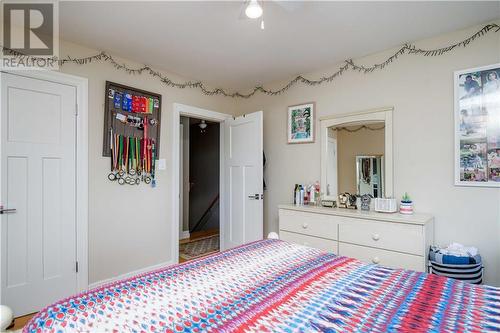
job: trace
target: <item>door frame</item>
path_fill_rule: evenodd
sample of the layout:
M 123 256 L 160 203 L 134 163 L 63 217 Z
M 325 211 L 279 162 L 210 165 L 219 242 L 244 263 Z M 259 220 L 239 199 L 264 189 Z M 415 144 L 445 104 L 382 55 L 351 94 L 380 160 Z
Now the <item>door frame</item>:
M 2 81 L 2 77 L 5 73 L 33 79 L 43 80 L 75 87 L 76 91 L 76 106 L 77 110 L 76 119 L 76 194 L 75 200 L 76 214 L 76 260 L 78 263 L 78 271 L 76 275 L 77 283 L 77 292 L 81 292 L 87 290 L 88 286 L 88 196 L 88 91 L 88 79 L 81 77 L 54 71 L 33 71 L 23 70 L 21 71 L 0 71 L 0 86 Z M 1 146 L 1 134 L 0 136 L 0 148 Z M 0 201 L 2 200 L 0 190 Z M 2 97 L 0 94 L 0 102 Z
M 225 181 L 224 174 L 225 176 L 224 163 L 225 158 L 224 121 L 234 116 L 226 114 L 174 102 L 173 106 L 171 131 L 173 136 L 172 159 L 172 167 L 173 169 L 172 176 L 171 197 L 172 211 L 171 249 L 174 263 L 178 263 L 179 253 L 179 215 L 180 175 L 180 117 L 183 116 L 203 119 L 220 123 L 220 132 L 219 157 L 220 161 L 219 202 L 219 206 L 220 212 L 223 212 L 225 207 L 225 198 L 224 191 Z M 224 214 L 220 214 L 219 227 L 220 248 L 224 249 L 224 238 L 223 236 L 225 220 Z

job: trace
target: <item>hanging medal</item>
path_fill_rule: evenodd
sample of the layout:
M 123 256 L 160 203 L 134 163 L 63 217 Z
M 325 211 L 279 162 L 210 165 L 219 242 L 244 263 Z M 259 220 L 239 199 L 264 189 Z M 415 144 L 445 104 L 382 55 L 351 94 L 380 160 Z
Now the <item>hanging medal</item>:
M 148 107 L 149 105 L 148 113 L 151 114 L 153 113 L 154 103 L 153 98 L 150 97 L 149 100 Z
M 154 140 L 150 140 L 152 141 L 152 162 L 151 175 L 152 181 L 151 185 L 154 189 L 156 187 L 155 170 L 156 151 L 155 141 Z
M 135 155 L 135 138 L 131 137 L 130 136 L 130 141 L 131 143 L 130 148 L 131 146 L 129 155 L 131 167 L 130 168 L 129 174 L 131 175 L 135 175 L 136 174 Z
M 136 142 L 136 147 L 135 145 L 136 150 L 135 155 L 136 153 L 137 165 L 137 175 L 140 176 L 141 176 L 142 170 L 141 172 L 142 167 L 141 162 L 141 154 L 140 156 L 141 148 L 141 144 L 140 146 L 141 141 L 139 138 L 135 138 Z
M 135 95 L 133 96 L 132 97 L 132 107 L 131 111 L 134 113 L 139 113 L 140 111 L 140 97 Z
M 147 184 L 151 183 L 151 179 L 149 175 L 149 171 L 148 140 L 148 126 L 147 117 L 144 117 L 144 130 L 143 149 L 143 153 L 144 161 L 143 159 L 144 165 L 143 170 L 144 172 L 143 177 L 143 181 Z
M 111 158 L 110 156 L 111 164 L 111 171 L 108 175 L 108 179 L 111 181 L 115 181 L 116 179 L 116 173 L 115 164 L 114 165 L 115 158 L 114 157 L 116 153 L 116 149 L 114 145 L 114 134 L 112 128 L 110 131 L 110 142 Z
M 118 92 L 115 92 L 113 100 L 114 104 L 114 108 L 116 109 L 120 109 L 122 104 L 122 97 L 123 97 L 122 93 Z
M 140 105 L 139 110 L 140 113 L 144 113 L 148 112 L 146 110 L 146 97 L 141 96 L 140 98 L 139 96 L 139 101 Z
M 118 182 L 120 185 L 126 184 L 125 183 L 124 174 L 125 176 L 124 167 L 123 153 L 124 145 L 124 137 L 121 135 L 119 135 L 119 147 L 118 166 L 118 173 L 119 177 Z

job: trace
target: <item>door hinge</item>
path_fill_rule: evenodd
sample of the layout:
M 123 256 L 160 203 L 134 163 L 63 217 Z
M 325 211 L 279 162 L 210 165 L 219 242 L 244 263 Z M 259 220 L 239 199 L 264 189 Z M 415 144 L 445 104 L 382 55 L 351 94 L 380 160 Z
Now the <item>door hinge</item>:
M 75 264 L 76 273 L 80 272 L 79 271 L 79 268 L 78 261 L 76 261 Z

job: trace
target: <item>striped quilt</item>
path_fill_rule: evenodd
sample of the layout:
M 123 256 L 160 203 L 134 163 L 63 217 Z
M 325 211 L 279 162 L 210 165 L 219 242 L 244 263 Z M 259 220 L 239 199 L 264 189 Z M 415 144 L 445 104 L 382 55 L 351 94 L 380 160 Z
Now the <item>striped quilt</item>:
M 337 256 L 314 249 L 277 240 L 265 240 L 249 244 L 208 257 L 183 264 L 172 266 L 108 285 L 61 301 L 48 307 L 35 316 L 25 328 L 23 332 L 102 332 L 106 331 L 123 332 L 392 332 L 500 332 L 500 288 L 472 285 L 442 277 L 405 270 L 396 270 L 374 265 L 368 265 L 351 258 Z

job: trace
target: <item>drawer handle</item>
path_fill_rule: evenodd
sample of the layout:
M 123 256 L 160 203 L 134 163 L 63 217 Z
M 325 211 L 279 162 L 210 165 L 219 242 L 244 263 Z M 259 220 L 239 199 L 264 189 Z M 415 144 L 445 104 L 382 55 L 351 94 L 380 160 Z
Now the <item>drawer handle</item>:
M 380 235 L 376 233 L 377 234 L 373 234 L 372 237 L 372 238 L 374 241 L 378 241 L 380 239 Z
M 307 223 L 303 223 L 302 227 L 303 229 L 307 229 L 308 228 L 308 224 Z
M 379 264 L 380 262 L 380 258 L 378 257 L 374 257 L 372 260 L 373 263 L 375 264 Z

